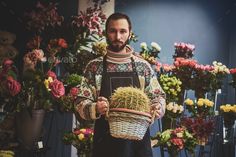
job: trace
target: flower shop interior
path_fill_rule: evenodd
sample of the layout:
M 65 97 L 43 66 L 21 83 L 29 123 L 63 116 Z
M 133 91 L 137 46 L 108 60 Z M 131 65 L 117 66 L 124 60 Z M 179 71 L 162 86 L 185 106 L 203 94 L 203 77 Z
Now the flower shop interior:
M 83 70 L 89 61 L 106 53 L 106 42 L 104 31 L 106 18 L 114 12 L 121 12 L 126 14 L 130 17 L 132 24 L 132 34 L 129 44 L 135 49 L 135 54 L 150 63 L 166 96 L 166 108 L 165 115 L 160 119 L 154 121 L 150 126 L 153 157 L 236 157 L 235 145 L 236 95 L 236 0 L 177 0 L 69 0 L 24 0 L 20 1 L 10 0 L 1 0 L 0 7 L 0 15 L 1 19 L 0 28 L 0 145 L 0 156 L 7 157 L 60 157 L 91 156 L 94 121 L 86 121 L 81 118 L 76 108 L 77 98 L 83 79 Z

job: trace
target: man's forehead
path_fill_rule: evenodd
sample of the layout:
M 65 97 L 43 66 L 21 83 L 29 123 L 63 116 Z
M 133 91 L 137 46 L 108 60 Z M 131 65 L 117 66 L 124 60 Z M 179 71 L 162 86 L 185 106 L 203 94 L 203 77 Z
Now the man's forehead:
M 111 20 L 108 25 L 108 29 L 115 29 L 124 30 L 128 30 L 129 29 L 129 25 L 126 19 L 120 19 L 116 20 Z

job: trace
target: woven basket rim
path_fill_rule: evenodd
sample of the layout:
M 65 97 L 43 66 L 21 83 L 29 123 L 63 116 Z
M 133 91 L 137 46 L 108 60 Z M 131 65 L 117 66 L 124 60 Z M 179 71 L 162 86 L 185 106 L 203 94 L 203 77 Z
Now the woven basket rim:
M 151 118 L 152 118 L 151 114 L 146 112 L 143 112 L 135 110 L 124 108 L 111 108 L 110 107 L 109 112 L 124 112 L 131 113 L 144 116 Z

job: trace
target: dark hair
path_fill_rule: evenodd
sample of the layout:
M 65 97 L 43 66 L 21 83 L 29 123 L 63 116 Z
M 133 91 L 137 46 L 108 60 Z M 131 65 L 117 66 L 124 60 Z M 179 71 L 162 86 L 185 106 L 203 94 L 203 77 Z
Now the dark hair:
M 106 31 L 107 31 L 108 25 L 111 20 L 126 19 L 129 25 L 129 29 L 130 31 L 132 27 L 130 19 L 128 16 L 122 13 L 114 13 L 110 15 L 107 20 L 105 26 Z

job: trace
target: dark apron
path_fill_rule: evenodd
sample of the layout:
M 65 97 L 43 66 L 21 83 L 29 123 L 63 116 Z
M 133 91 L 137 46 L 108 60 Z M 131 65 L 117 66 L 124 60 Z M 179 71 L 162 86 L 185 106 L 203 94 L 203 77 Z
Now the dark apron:
M 149 128 L 143 139 L 139 141 L 122 139 L 120 138 L 115 138 L 110 135 L 108 122 L 103 115 L 101 118 L 96 120 L 95 125 L 94 141 L 93 150 L 93 157 L 152 157 L 152 152 L 150 140 Z M 100 96 L 106 97 L 108 100 L 116 88 L 121 87 L 131 86 L 135 87 L 140 88 L 140 85 L 133 58 L 132 59 L 132 64 L 133 72 L 107 72 L 107 68 L 106 55 L 103 60 L 103 71 L 101 89 Z

